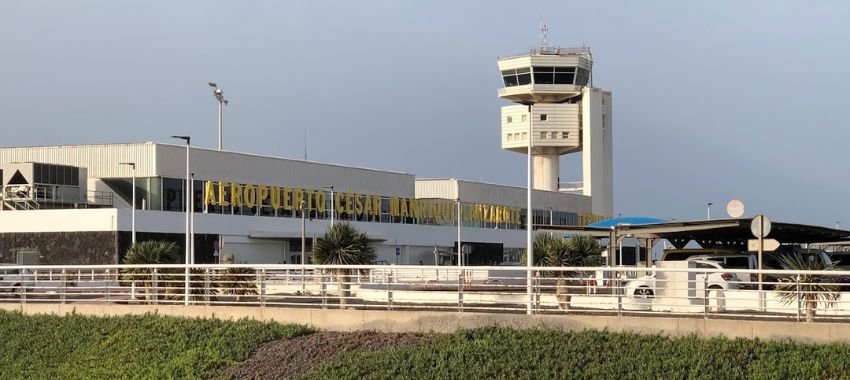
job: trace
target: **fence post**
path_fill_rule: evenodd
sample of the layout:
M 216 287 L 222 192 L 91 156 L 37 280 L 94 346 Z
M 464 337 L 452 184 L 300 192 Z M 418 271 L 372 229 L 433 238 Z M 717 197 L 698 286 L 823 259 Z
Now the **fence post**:
M 154 267 L 152 274 L 151 288 L 152 294 L 152 303 L 155 305 L 159 304 L 158 303 L 158 269 Z
M 106 296 L 105 296 L 107 303 L 110 299 L 110 270 L 106 268 L 105 273 L 105 284 Z
M 66 269 L 63 268 L 61 272 L 60 279 L 60 303 L 63 304 L 66 302 Z
M 703 283 L 704 289 L 704 319 L 708 319 L 709 303 L 709 298 L 708 279 L 708 275 L 707 271 L 704 275 Z
M 206 267 L 204 274 L 204 286 L 203 290 L 204 294 L 204 302 L 207 307 L 208 305 L 209 307 L 211 298 L 210 296 L 211 288 L 210 269 Z
M 392 310 L 393 308 L 393 299 L 392 284 L 394 276 L 392 270 L 390 270 L 388 274 L 388 277 L 386 282 L 387 290 L 387 302 L 388 310 Z
M 258 270 L 257 279 L 259 288 L 259 292 L 260 302 L 261 307 L 265 307 L 266 303 L 265 296 L 266 291 L 265 282 L 265 274 L 267 270 L 263 269 Z
M 458 310 L 459 312 L 463 312 L 463 293 L 464 279 L 464 275 L 462 270 L 461 269 L 458 273 Z M 528 301 L 531 302 L 531 300 Z
M 320 289 L 321 301 L 322 309 L 326 309 L 327 307 L 327 283 L 325 277 L 325 272 L 323 268 L 321 271 L 320 269 Z
M 624 282 L 622 278 L 622 272 L 618 270 L 615 274 L 616 283 L 617 303 L 617 313 L 618 317 L 622 315 L 622 309 L 623 301 L 622 297 L 624 292 Z
M 797 306 L 796 321 L 800 321 L 802 317 L 801 312 L 802 306 L 801 287 L 800 280 L 800 276 L 799 273 L 796 277 L 796 286 Z

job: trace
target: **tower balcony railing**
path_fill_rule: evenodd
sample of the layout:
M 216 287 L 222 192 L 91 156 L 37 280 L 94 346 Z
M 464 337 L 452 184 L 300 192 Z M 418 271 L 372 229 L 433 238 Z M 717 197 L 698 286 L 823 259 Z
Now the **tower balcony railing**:
M 560 182 L 559 185 L 559 191 L 564 192 L 579 192 L 583 191 L 583 181 L 578 181 L 574 182 Z

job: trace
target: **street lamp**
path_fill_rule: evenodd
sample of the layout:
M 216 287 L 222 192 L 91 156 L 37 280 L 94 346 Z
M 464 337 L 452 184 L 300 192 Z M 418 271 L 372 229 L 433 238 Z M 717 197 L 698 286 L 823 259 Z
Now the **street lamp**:
M 191 198 L 189 193 L 191 177 L 190 172 L 190 145 L 191 137 L 189 136 L 173 135 L 172 138 L 184 140 L 186 144 L 186 184 L 185 188 L 186 194 L 185 200 L 186 214 L 185 245 L 185 282 L 184 286 L 185 292 L 184 305 L 188 306 L 190 290 L 189 288 L 190 282 L 189 276 L 190 272 L 189 266 L 191 258 L 190 235 Z
M 334 186 L 330 185 L 332 186 L 323 186 L 320 188 L 325 189 L 329 189 L 330 191 L 331 200 L 330 219 L 330 225 L 333 226 L 334 224 L 335 203 L 335 199 Z
M 123 162 L 118 165 L 126 165 L 131 167 L 132 179 L 132 201 L 131 224 L 131 241 L 134 246 L 136 242 L 135 210 L 136 212 L 136 174 L 135 176 L 136 164 L 133 162 Z
M 712 202 L 708 202 L 707 205 L 707 219 L 705 220 L 711 220 L 711 215 L 710 213 L 711 207 L 713 204 Z
M 216 99 L 218 103 L 218 151 L 223 149 L 222 135 L 223 136 L 222 122 L 223 116 L 223 106 L 228 105 L 228 100 L 224 99 L 223 90 L 217 87 L 217 84 L 213 82 L 209 82 L 208 84 L 213 90 L 213 94 Z
M 527 213 L 526 218 L 527 240 L 526 244 L 527 254 L 527 297 L 528 295 L 527 312 L 529 315 L 533 313 L 532 305 L 534 293 L 533 292 L 532 272 L 533 262 L 533 242 L 532 238 L 533 230 L 532 187 L 533 170 L 532 165 L 532 149 L 533 133 L 532 128 L 533 122 L 532 103 L 528 103 L 528 130 L 527 153 Z

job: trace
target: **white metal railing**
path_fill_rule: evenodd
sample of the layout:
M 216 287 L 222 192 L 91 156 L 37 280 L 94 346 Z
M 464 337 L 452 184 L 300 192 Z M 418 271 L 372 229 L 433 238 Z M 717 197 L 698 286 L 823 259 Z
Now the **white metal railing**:
M 90 303 L 202 305 L 276 307 L 299 306 L 331 308 L 445 310 L 520 313 L 530 309 L 533 313 L 560 314 L 566 313 L 634 315 L 699 315 L 705 317 L 753 317 L 804 320 L 808 316 L 821 319 L 850 321 L 850 271 L 721 270 L 619 267 L 531 267 L 532 287 L 526 285 L 527 267 L 374 266 L 259 265 L 240 264 L 236 265 L 191 265 L 176 265 L 36 266 L 0 266 L 0 303 Z

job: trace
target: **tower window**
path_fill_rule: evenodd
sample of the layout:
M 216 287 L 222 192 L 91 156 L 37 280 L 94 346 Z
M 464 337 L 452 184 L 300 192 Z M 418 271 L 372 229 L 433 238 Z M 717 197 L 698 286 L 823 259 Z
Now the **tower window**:
M 540 121 L 547 121 L 548 119 L 548 115 L 546 114 L 540 114 Z
M 562 132 L 561 135 L 562 139 L 568 139 L 569 137 L 569 132 Z
M 547 137 L 547 132 L 540 132 L 540 138 L 542 139 L 546 139 Z
M 507 116 L 506 121 L 508 123 L 512 123 L 512 116 Z
M 521 85 L 527 85 L 531 83 L 531 72 L 530 68 L 521 68 L 517 69 L 505 70 L 501 72 L 503 77 L 505 87 L 511 87 Z
M 524 122 L 528 121 L 527 120 L 527 115 L 525 114 L 524 113 L 521 117 L 521 121 Z

